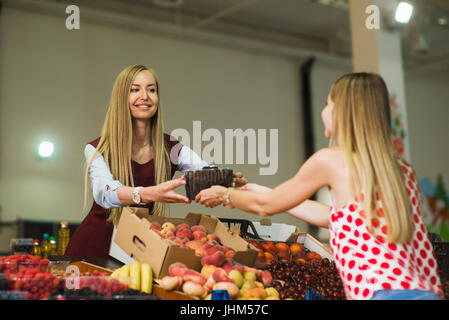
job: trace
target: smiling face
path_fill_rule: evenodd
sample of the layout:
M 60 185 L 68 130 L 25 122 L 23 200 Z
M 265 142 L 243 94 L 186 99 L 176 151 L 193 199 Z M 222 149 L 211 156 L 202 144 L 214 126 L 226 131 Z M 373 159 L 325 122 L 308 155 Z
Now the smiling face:
M 327 103 L 321 114 L 322 120 L 324 124 L 325 129 L 325 133 L 324 133 L 326 138 L 329 139 L 332 137 L 334 128 L 333 121 L 333 114 L 335 105 L 333 101 L 331 100 L 330 95 L 329 95 L 327 99 Z
M 154 76 L 151 72 L 147 70 L 143 70 L 138 74 L 133 82 L 130 93 L 129 98 L 129 105 L 131 112 L 133 118 L 142 120 L 149 119 L 156 113 L 158 106 L 159 100 L 156 80 Z

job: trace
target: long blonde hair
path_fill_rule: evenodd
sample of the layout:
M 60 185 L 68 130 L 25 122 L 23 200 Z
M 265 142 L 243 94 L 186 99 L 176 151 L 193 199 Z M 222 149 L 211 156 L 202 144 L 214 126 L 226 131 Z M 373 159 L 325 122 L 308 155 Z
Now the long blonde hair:
M 156 81 L 157 92 L 159 97 L 158 107 L 156 113 L 149 119 L 150 123 L 150 146 L 152 147 L 154 170 L 155 183 L 158 184 L 170 180 L 170 159 L 164 137 L 164 131 L 162 115 L 159 82 L 157 77 L 154 71 L 142 65 L 131 65 L 120 72 L 115 81 L 112 91 L 110 102 L 105 121 L 103 125 L 101 137 L 94 155 L 87 164 L 85 176 L 84 210 L 86 209 L 88 198 L 88 191 L 89 187 L 88 180 L 88 169 L 92 162 L 99 156 L 103 156 L 105 161 L 115 180 L 119 180 L 124 186 L 134 186 L 134 181 L 132 173 L 131 159 L 132 141 L 132 118 L 129 106 L 129 96 L 134 79 L 140 72 L 146 70 L 152 73 Z M 108 220 L 117 225 L 122 211 L 122 207 L 110 209 L 110 212 Z M 160 202 L 155 202 L 153 208 L 152 215 L 163 215 L 165 208 L 164 204 Z
M 348 165 L 352 190 L 355 197 L 360 195 L 356 193 L 364 190 L 363 204 L 368 230 L 373 231 L 373 219 L 377 218 L 376 207 L 377 197 L 381 201 L 387 226 L 387 241 L 401 243 L 410 241 L 413 236 L 413 218 L 410 201 L 407 192 L 401 168 L 392 143 L 391 134 L 391 120 L 388 89 L 382 77 L 376 74 L 368 73 L 352 73 L 342 77 L 333 84 L 330 91 L 330 97 L 335 105 L 333 122 L 335 125 L 332 138 L 345 154 Z

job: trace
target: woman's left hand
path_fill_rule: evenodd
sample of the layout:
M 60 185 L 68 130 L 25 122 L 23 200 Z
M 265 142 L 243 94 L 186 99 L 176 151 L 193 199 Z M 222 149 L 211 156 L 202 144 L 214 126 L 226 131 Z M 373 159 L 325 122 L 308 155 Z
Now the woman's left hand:
M 226 188 L 222 186 L 213 186 L 211 187 L 203 190 L 195 196 L 195 201 L 207 207 L 213 208 L 217 206 L 218 205 L 223 203 L 223 198 L 227 191 L 227 188 Z

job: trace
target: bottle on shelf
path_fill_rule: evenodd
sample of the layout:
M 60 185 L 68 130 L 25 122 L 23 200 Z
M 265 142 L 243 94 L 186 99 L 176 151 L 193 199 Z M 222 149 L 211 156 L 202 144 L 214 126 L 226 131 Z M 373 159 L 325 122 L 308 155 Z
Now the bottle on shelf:
M 49 238 L 49 255 L 58 255 L 58 251 L 57 247 L 56 238 L 52 236 L 52 237 Z
M 68 223 L 64 221 L 60 223 L 60 227 L 58 235 L 59 236 L 58 241 L 58 254 L 62 256 L 63 255 L 64 255 L 68 244 L 70 239 L 70 230 L 68 227 Z
M 44 232 L 43 237 L 41 244 L 41 258 L 44 259 L 48 259 L 50 243 L 49 242 L 49 234 Z
M 41 254 L 40 241 L 37 239 L 33 239 L 33 245 L 31 253 L 34 256 L 39 256 L 40 258 Z

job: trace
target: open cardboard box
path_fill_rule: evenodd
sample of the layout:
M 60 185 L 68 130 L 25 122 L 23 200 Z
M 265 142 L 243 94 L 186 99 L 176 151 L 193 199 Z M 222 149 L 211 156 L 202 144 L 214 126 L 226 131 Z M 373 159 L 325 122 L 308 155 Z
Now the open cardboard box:
M 170 240 L 161 238 L 157 233 L 150 229 L 151 221 L 157 221 L 161 223 L 167 222 L 171 222 L 177 225 L 182 223 L 186 223 L 190 226 L 197 225 L 203 225 L 209 233 L 213 233 L 218 236 L 222 244 L 231 248 L 235 251 L 234 260 L 244 265 L 253 266 L 257 255 L 257 250 L 237 234 L 232 232 L 215 217 L 201 214 L 189 213 L 184 219 L 149 215 L 148 209 L 142 208 L 134 208 L 124 207 L 121 216 L 116 232 L 114 240 L 116 244 L 120 247 L 132 258 L 142 263 L 148 263 L 152 267 L 155 278 L 159 278 L 168 275 L 168 267 L 175 262 L 182 262 L 188 267 L 195 270 L 200 271 L 202 267 L 201 262 L 201 257 L 195 255 L 195 251 L 189 248 L 182 248 L 178 245 Z
M 307 233 L 300 232 L 298 233 L 292 233 L 284 242 L 295 242 L 303 244 L 305 248 L 311 251 L 315 251 L 317 253 L 323 258 L 327 258 L 331 261 L 333 260 L 332 249 L 328 246 L 322 243 L 309 234 Z M 267 267 L 269 264 L 264 262 L 256 261 L 254 267 L 262 269 Z M 259 242 L 265 242 L 264 240 Z
M 279 223 L 274 223 L 269 219 L 262 219 L 259 221 L 253 221 L 252 223 L 261 239 L 269 241 L 286 241 L 291 234 L 295 233 L 299 233 L 301 232 L 298 226 Z

